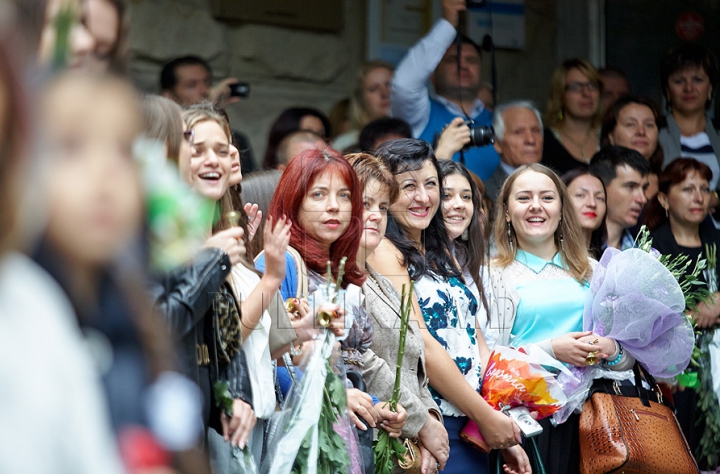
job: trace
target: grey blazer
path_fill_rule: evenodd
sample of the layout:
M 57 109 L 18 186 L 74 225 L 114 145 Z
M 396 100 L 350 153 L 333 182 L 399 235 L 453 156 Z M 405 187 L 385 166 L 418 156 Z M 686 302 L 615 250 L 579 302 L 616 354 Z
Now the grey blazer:
M 395 370 L 399 345 L 400 296 L 390 281 L 376 272 L 368 265 L 368 277 L 362 288 L 365 298 L 365 303 L 368 314 L 373 318 L 374 336 L 370 347 L 364 354 L 363 377 L 367 386 L 367 391 L 382 400 L 389 400 L 392 395 L 395 381 Z M 414 439 L 427 420 L 430 410 L 442 421 L 442 416 L 428 389 L 429 380 L 425 371 L 425 362 L 424 343 L 416 322 L 411 321 L 406 338 L 405 349 L 401 373 L 401 394 L 399 402 L 406 409 L 408 416 L 401 436 Z
M 681 133 L 679 127 L 671 114 L 666 115 L 667 125 L 659 130 L 659 142 L 663 149 L 664 156 L 663 169 L 671 162 L 678 158 L 682 157 L 680 139 Z M 706 124 L 705 131 L 709 138 L 712 147 L 719 162 L 720 162 L 720 134 L 715 128 L 713 122 L 710 117 L 706 117 Z

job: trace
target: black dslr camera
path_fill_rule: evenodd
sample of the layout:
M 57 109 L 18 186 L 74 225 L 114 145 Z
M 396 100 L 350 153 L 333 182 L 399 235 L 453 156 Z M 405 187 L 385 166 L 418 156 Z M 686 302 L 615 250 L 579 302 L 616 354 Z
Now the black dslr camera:
M 493 126 L 485 126 L 475 125 L 474 120 L 467 120 L 463 123 L 470 128 L 470 142 L 465 147 L 465 149 L 476 147 L 480 147 L 492 144 L 495 142 L 495 136 Z

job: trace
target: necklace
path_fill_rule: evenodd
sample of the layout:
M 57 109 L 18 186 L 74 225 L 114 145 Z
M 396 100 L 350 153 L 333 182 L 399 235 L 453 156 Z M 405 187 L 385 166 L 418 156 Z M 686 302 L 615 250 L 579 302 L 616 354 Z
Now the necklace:
M 576 146 L 579 151 L 580 155 L 580 160 L 584 162 L 589 162 L 585 155 L 585 148 L 588 144 L 588 140 L 589 140 L 592 134 L 593 130 L 591 127 L 588 131 L 582 143 L 573 139 L 563 128 L 560 133 L 569 141 Z

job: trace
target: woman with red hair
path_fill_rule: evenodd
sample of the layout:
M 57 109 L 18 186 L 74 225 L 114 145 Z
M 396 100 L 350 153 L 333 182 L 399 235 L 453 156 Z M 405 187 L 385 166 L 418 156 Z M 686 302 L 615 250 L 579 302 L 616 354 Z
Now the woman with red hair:
M 372 341 L 373 329 L 372 320 L 365 311 L 361 287 L 365 280 L 365 274 L 356 261 L 363 230 L 363 189 L 352 167 L 344 157 L 334 150 L 305 150 L 291 161 L 281 177 L 269 208 L 269 216 L 284 216 L 292 221 L 290 243 L 286 257 L 286 275 L 280 289 L 284 299 L 305 297 L 326 282 L 327 262 L 331 262 L 332 275 L 336 279 L 341 259 L 347 256 L 342 284 L 345 294 L 344 310 L 352 315 L 353 323 L 348 335 L 341 343 L 343 361 L 347 368 L 362 366 L 363 356 Z M 374 427 L 382 420 L 384 428 L 399 435 L 405 420 L 382 406 L 382 402 L 359 390 L 349 389 L 347 395 L 349 417 L 361 431 L 369 429 L 360 418 Z M 264 271 L 264 254 L 255 263 L 259 270 Z

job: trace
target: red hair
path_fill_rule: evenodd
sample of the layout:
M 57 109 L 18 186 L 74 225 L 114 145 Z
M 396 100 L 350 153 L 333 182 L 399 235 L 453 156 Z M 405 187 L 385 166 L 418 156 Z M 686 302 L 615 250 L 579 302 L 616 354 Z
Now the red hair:
M 300 253 L 308 268 L 322 275 L 327 273 L 327 260 L 331 261 L 333 275 L 337 276 L 338 266 L 342 257 L 347 257 L 343 288 L 349 283 L 361 286 L 365 279 L 365 273 L 358 267 L 356 259 L 362 234 L 362 220 L 363 210 L 362 187 L 352 167 L 343 156 L 334 150 L 329 149 L 323 150 L 312 149 L 304 151 L 291 160 L 281 177 L 267 213 L 276 218 L 284 215 L 292 219 L 290 245 Z M 329 252 L 325 251 L 318 241 L 309 236 L 299 221 L 298 214 L 301 205 L 317 178 L 329 170 L 335 173 L 343 180 L 350 190 L 352 209 L 350 223 L 347 229 L 338 240 L 331 244 Z

